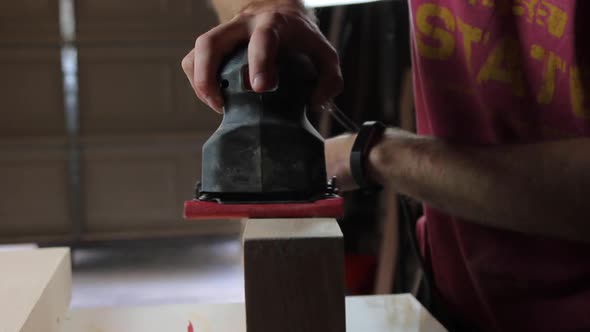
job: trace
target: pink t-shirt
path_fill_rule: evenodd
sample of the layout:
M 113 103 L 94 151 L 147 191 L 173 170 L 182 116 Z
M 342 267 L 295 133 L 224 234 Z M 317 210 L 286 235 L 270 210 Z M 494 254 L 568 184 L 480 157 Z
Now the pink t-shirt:
M 421 134 L 437 136 L 453 142 L 488 145 L 543 141 L 575 136 L 590 136 L 590 93 L 584 96 L 581 78 L 587 67 L 576 54 L 582 46 L 574 41 L 576 20 L 590 20 L 590 15 L 575 15 L 576 0 L 411 0 L 412 49 L 418 129 Z M 422 244 L 433 271 L 436 287 L 448 312 L 474 330 L 505 331 L 590 331 L 590 246 L 485 227 L 456 218 L 425 206 L 425 226 Z M 590 36 L 581 39 L 590 44 Z

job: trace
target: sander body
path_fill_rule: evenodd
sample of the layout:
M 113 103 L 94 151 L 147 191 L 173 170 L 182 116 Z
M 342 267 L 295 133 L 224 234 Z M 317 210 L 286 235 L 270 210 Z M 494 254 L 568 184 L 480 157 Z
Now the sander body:
M 343 214 L 343 200 L 337 194 L 335 179 L 328 180 L 326 175 L 323 139 L 310 123 L 306 115 L 310 95 L 317 79 L 317 71 L 309 59 L 302 54 L 286 53 L 278 56 L 278 85 L 271 91 L 259 93 L 252 90 L 248 73 L 247 51 L 243 49 L 231 56 L 222 67 L 219 76 L 220 87 L 224 102 L 224 117 L 219 127 L 203 146 L 201 178 L 196 187 L 195 198 L 185 202 L 185 219 L 245 218 L 337 217 Z

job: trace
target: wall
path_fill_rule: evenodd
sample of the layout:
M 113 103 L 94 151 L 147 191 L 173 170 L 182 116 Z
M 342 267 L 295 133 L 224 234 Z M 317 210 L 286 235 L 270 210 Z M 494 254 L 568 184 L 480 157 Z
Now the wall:
M 192 224 L 181 222 L 182 200 L 191 198 L 194 184 L 200 173 L 200 147 L 218 124 L 221 118 L 197 101 L 180 67 L 180 61 L 191 48 L 195 38 L 215 24 L 215 16 L 203 0 L 75 0 L 76 35 L 71 45 L 77 49 L 78 110 L 79 116 L 74 133 L 66 125 L 61 57 L 62 40 L 59 23 L 59 0 L 29 0 L 25 1 L 0 1 L 0 173 L 0 242 L 37 241 L 68 241 L 193 234 L 213 234 L 237 231 L 239 226 L 233 223 L 208 221 Z

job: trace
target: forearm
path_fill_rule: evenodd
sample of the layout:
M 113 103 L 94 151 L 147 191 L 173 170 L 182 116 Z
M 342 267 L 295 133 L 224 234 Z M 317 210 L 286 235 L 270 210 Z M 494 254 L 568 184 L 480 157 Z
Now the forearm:
M 211 0 L 213 7 L 217 13 L 218 17 L 221 22 L 226 22 L 228 21 L 244 8 L 248 6 L 264 6 L 269 5 L 286 6 L 304 10 L 303 4 L 301 0 Z
M 370 156 L 373 174 L 384 183 L 392 185 L 398 191 L 448 213 L 481 224 L 515 231 L 561 237 L 572 240 L 590 241 L 590 211 L 585 204 L 590 196 L 590 139 L 575 139 L 544 143 L 490 147 L 469 147 L 453 145 L 436 139 L 406 135 L 402 136 L 391 130 L 382 142 L 374 148 Z

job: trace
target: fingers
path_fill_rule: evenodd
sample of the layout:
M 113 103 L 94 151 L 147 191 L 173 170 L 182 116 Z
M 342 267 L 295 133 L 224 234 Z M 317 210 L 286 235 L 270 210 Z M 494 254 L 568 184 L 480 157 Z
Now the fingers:
M 181 66 L 191 85 L 196 95 L 204 102 L 209 105 L 212 109 L 218 113 L 222 114 L 222 107 L 213 107 L 207 102 L 207 98 L 195 87 L 194 80 L 194 75 L 195 69 L 194 71 L 195 57 L 195 50 L 193 49 L 184 57 L 181 63 Z
M 198 97 L 218 112 L 222 112 L 223 102 L 219 90 L 217 79 L 217 71 L 223 58 L 234 50 L 236 46 L 248 40 L 249 34 L 246 22 L 238 17 L 227 24 L 219 25 L 196 39 L 193 55 L 193 65 L 192 84 Z
M 256 26 L 251 38 L 248 51 L 250 68 L 249 72 L 252 87 L 258 92 L 271 90 L 276 84 L 276 58 L 278 51 L 281 46 L 296 50 L 308 55 L 316 65 L 319 75 L 317 86 L 311 98 L 312 105 L 321 105 L 330 98 L 341 92 L 343 85 L 343 81 L 337 52 L 329 43 L 314 23 L 300 15 L 288 15 L 275 12 L 258 15 Z
M 248 58 L 250 83 L 255 92 L 262 92 L 272 90 L 277 86 L 276 58 L 279 50 L 281 33 L 287 22 L 287 18 L 283 14 L 274 12 L 270 13 L 261 14 L 257 20 L 255 29 L 253 30 L 248 48 Z
M 305 38 L 307 39 L 294 38 L 294 44 L 305 53 L 309 55 L 314 63 L 315 63 L 319 73 L 318 83 L 311 99 L 312 105 L 321 105 L 331 98 L 340 93 L 343 87 L 343 80 L 340 67 L 339 57 L 336 51 L 317 29 L 313 29 L 314 38 Z
M 238 46 L 249 41 L 248 51 L 250 83 L 255 92 L 262 92 L 271 90 L 277 86 L 277 77 L 276 58 L 281 47 L 301 52 L 308 55 L 314 63 L 319 73 L 318 83 L 311 99 L 312 106 L 320 105 L 341 91 L 343 84 L 337 53 L 321 33 L 315 24 L 302 13 L 273 10 L 254 13 L 244 13 L 237 16 L 229 22 L 218 26 L 201 36 L 196 40 L 194 49 L 182 60 L 182 67 L 198 97 L 216 111 L 221 113 L 223 105 L 217 80 L 217 73 L 222 60 Z

